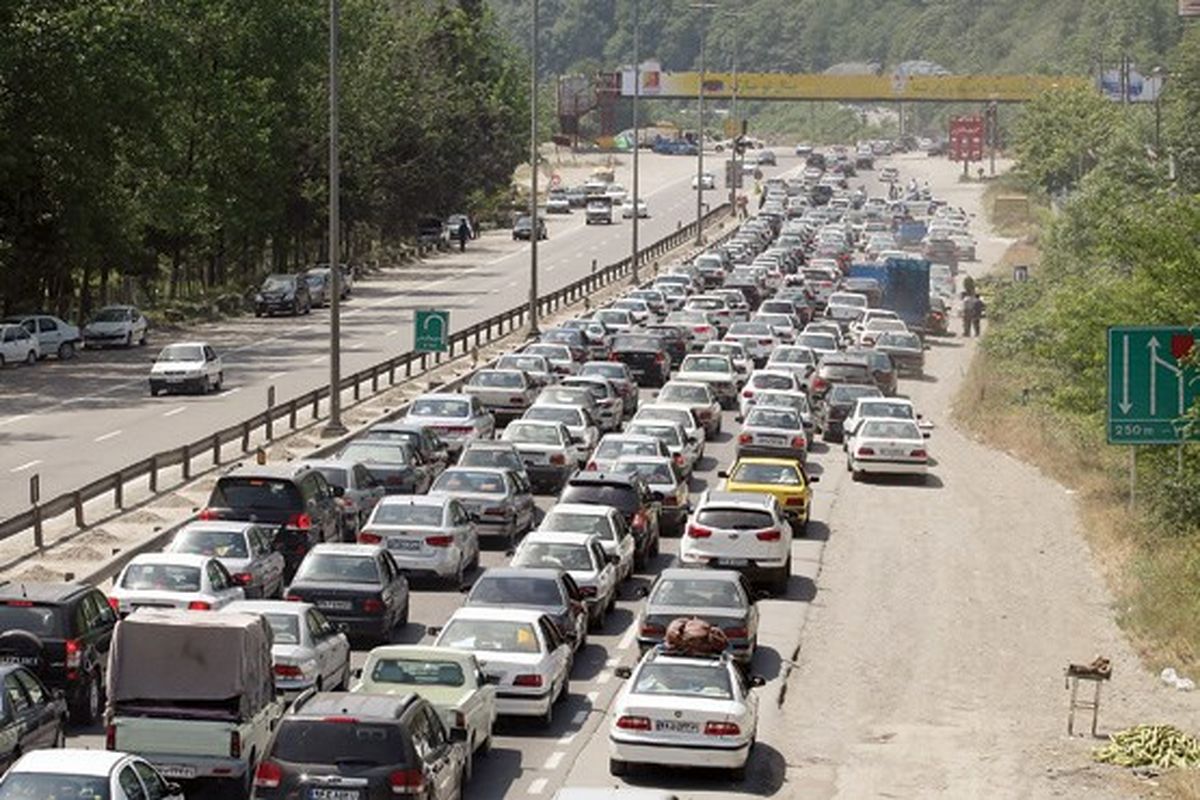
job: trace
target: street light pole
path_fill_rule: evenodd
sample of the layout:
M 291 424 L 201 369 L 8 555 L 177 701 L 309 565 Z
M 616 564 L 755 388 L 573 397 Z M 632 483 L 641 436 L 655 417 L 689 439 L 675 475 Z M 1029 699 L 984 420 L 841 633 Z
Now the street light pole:
M 340 0 L 329 0 L 329 173 L 329 259 L 331 272 L 330 327 L 330 418 L 322 432 L 323 437 L 337 437 L 345 434 L 347 430 L 341 419 L 340 376 L 340 297 L 342 278 L 340 271 L 340 178 L 339 155 L 339 89 L 338 72 L 339 48 Z
M 731 116 L 734 122 L 735 133 L 734 138 L 735 143 L 740 134 L 740 124 L 738 119 L 737 106 L 738 90 L 739 86 L 738 79 L 738 50 L 739 38 L 735 32 L 733 44 L 733 57 L 732 64 L 733 82 L 731 106 Z M 729 167 L 730 187 L 730 208 L 736 211 L 736 197 L 740 175 L 737 162 L 737 148 L 736 144 L 730 148 L 730 163 Z
M 538 29 L 539 22 L 538 0 L 532 0 L 532 11 L 533 23 L 532 27 L 531 90 L 530 112 L 531 116 L 531 139 L 530 143 L 531 173 L 530 214 L 531 219 L 530 288 L 529 300 L 530 336 L 534 337 L 540 334 L 538 323 L 538 223 L 537 205 L 538 196 L 538 158 L 539 154 L 538 139 Z
M 633 139 L 633 173 L 632 182 L 633 204 L 632 247 L 632 281 L 635 285 L 639 283 L 640 252 L 639 247 L 639 173 L 639 160 L 640 140 L 639 117 L 640 75 L 639 51 L 640 37 L 640 0 L 633 0 L 633 60 L 634 92 L 632 104 Z

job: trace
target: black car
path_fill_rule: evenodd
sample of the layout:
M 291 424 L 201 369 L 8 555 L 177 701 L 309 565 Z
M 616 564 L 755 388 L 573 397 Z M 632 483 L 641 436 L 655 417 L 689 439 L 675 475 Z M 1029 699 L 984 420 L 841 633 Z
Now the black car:
M 0 678 L 4 690 L 0 695 L 0 771 L 7 770 L 22 754 L 31 750 L 65 746 L 65 730 L 67 719 L 66 701 L 57 693 L 51 691 L 32 671 L 18 664 L 0 665 Z
M 341 490 L 330 485 L 318 469 L 301 463 L 243 466 L 219 478 L 211 494 L 206 508 L 199 513 L 199 519 L 251 521 L 276 528 L 273 545 L 286 557 L 285 579 L 290 580 L 300 562 L 314 544 L 326 541 L 339 541 L 343 539 L 343 517 L 337 501 Z
M 430 427 L 409 423 L 390 422 L 377 424 L 367 429 L 359 439 L 363 440 L 376 439 L 400 440 L 409 443 L 423 463 L 430 467 L 433 479 L 452 462 L 448 446 Z
M 279 274 L 272 274 L 265 279 L 254 299 L 256 316 L 270 315 L 276 312 L 290 313 L 294 316 L 311 313 L 312 301 L 307 280 L 303 275 Z
M 583 471 L 570 478 L 559 497 L 560 503 L 580 503 L 613 507 L 623 514 L 634 536 L 636 545 L 635 564 L 639 567 L 644 566 L 648 558 L 658 555 L 661 525 L 661 502 L 654 499 L 653 493 L 643 479 L 634 473 L 609 473 Z
M 375 479 L 382 484 L 387 494 L 425 494 L 437 473 L 432 467 L 424 463 L 408 442 L 386 439 L 357 439 L 347 443 L 336 455 L 337 460 L 362 463 Z
M 867 348 L 852 348 L 847 350 L 841 355 L 858 357 L 867 361 L 876 386 L 887 396 L 892 396 L 896 394 L 898 387 L 898 376 L 896 367 L 891 358 L 888 354 L 878 350 Z
M 464 741 L 465 729 L 447 730 L 437 710 L 417 694 L 371 694 L 309 691 L 298 698 L 280 721 L 255 772 L 254 797 L 259 800 L 326 799 L 381 800 L 399 796 L 438 800 L 462 797 L 466 761 L 459 743 Z
M 644 331 L 650 334 L 656 335 L 662 340 L 671 360 L 671 367 L 678 367 L 690 350 L 690 331 L 679 325 L 658 324 L 645 326 Z
M 818 406 L 815 416 L 816 427 L 822 434 L 823 439 L 828 442 L 840 442 L 844 440 L 844 421 L 853 409 L 858 399 L 865 397 L 882 397 L 883 393 L 874 385 L 837 384 L 832 387 Z
M 117 616 L 100 590 L 88 585 L 73 583 L 6 583 L 0 587 L 0 662 L 20 664 L 35 673 L 50 689 L 62 691 L 69 705 L 72 722 L 90 724 L 98 720 L 103 709 L 103 696 L 109 648 Z
M 742 294 L 748 306 L 751 313 L 757 310 L 764 298 L 761 287 L 751 279 L 743 277 L 735 277 L 726 281 L 724 288 L 729 289 L 736 289 Z
M 665 340 L 656 335 L 636 333 L 622 333 L 613 338 L 610 360 L 621 362 L 627 365 L 635 380 L 639 386 L 648 386 L 661 387 L 670 379 L 671 359 Z
M 851 357 L 841 354 L 837 356 L 827 356 L 822 359 L 816 371 L 808 378 L 807 393 L 811 403 L 819 404 L 831 387 L 838 384 L 874 385 L 875 381 L 866 359 L 858 357 Z
M 349 634 L 372 638 L 385 643 L 391 640 L 392 631 L 407 624 L 409 615 L 409 590 L 406 578 L 389 551 L 380 545 L 354 544 L 322 544 L 313 548 L 300 565 L 286 593 L 286 600 L 312 603 L 330 620 Z
M 531 238 L 532 226 L 532 218 L 528 216 L 521 216 L 516 221 L 512 230 L 512 238 L 515 240 L 528 240 Z M 537 238 L 540 240 L 548 239 L 548 232 L 544 219 L 538 217 L 538 233 Z
M 588 627 L 588 612 L 584 598 L 573 578 L 561 569 L 503 567 L 487 569 L 471 586 L 464 606 L 521 608 L 542 611 L 553 619 L 561 634 L 577 649 L 585 644 Z

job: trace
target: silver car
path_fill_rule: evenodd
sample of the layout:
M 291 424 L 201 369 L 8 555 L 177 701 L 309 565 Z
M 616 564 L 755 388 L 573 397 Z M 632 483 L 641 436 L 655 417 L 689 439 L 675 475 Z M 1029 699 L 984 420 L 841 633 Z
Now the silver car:
M 651 587 L 643 592 L 647 599 L 635 622 L 639 648 L 643 653 L 662 642 L 667 627 L 676 617 L 699 618 L 722 629 L 725 633 L 734 656 L 740 663 L 749 663 L 753 656 L 757 639 L 759 614 L 756 603 L 757 594 L 741 574 L 732 570 L 671 568 L 663 571 Z
M 589 361 L 582 366 L 579 373 L 581 377 L 597 376 L 605 378 L 612 382 L 624 400 L 623 417 L 629 417 L 637 410 L 639 402 L 638 389 L 636 382 L 628 366 L 622 362 L 606 361 Z
M 803 422 L 810 447 L 811 446 L 815 424 L 810 403 L 806 394 L 801 391 L 781 391 L 770 390 L 759 392 L 756 396 L 755 407 L 780 407 L 792 409 L 799 413 Z
M 737 404 L 737 388 L 742 381 L 737 374 L 730 356 L 717 354 L 693 354 L 685 357 L 675 377 L 680 380 L 705 383 L 710 386 L 722 407 L 726 409 L 734 408 Z
M 662 530 L 677 534 L 681 533 L 690 512 L 688 480 L 672 457 L 658 456 L 625 456 L 618 459 L 612 470 L 618 472 L 632 472 L 642 477 L 656 497 L 661 496 L 660 526 Z
M 337 461 L 359 463 L 364 465 L 377 482 L 382 486 L 385 494 L 417 494 L 427 492 L 437 471 L 432 466 L 421 462 L 409 442 L 396 439 L 365 438 L 348 442 L 336 455 Z
M 580 448 L 579 453 L 584 456 L 578 460 L 580 464 L 584 463 L 586 456 L 595 446 L 599 438 L 599 431 L 593 420 L 586 410 L 578 406 L 546 403 L 539 402 L 525 412 L 521 419 L 526 420 L 560 423 L 566 426 L 569 431 L 573 441 Z
M 144 315 L 134 306 L 114 305 L 101 308 L 85 326 L 82 333 L 85 347 L 92 348 L 113 345 L 122 345 L 126 347 L 136 345 L 145 345 L 148 326 L 148 322 Z
M 645 406 L 635 416 L 633 421 L 664 421 L 675 422 L 683 428 L 688 440 L 694 442 L 695 457 L 697 461 L 704 455 L 707 438 L 705 428 L 699 421 L 688 405 L 656 402 Z
M 483 369 L 477 371 L 463 388 L 463 393 L 478 398 L 482 407 L 493 414 L 498 419 L 510 419 L 520 416 L 533 402 L 541 386 L 523 371 L 514 369 Z
M 509 424 L 502 434 L 502 441 L 515 447 L 520 456 L 525 471 L 533 484 L 550 493 L 556 493 L 570 476 L 586 458 L 588 452 L 578 445 L 565 425 L 559 422 L 526 420 L 522 419 Z
M 722 409 L 717 397 L 708 384 L 678 380 L 671 380 L 660 390 L 655 398 L 655 404 L 687 407 L 703 427 L 707 437 L 711 438 L 722 430 Z
M 432 393 L 419 396 L 412 401 L 404 418 L 405 422 L 423 425 L 434 431 L 447 445 L 451 451 L 457 453 L 467 441 L 493 438 L 495 429 L 495 418 L 484 409 L 478 399 L 467 395 L 447 393 Z
M 626 456 L 665 456 L 670 458 L 671 454 L 664 442 L 655 436 L 611 433 L 604 436 L 598 444 L 586 466 L 587 471 L 607 472 L 612 471 L 619 459 Z
M 459 500 L 445 495 L 425 495 L 421 496 L 394 496 L 381 501 L 358 536 L 359 543 L 381 545 L 387 548 L 400 568 L 407 573 L 424 574 L 447 580 L 454 589 L 463 584 L 465 574 L 478 565 L 480 554 L 479 538 L 471 515 Z
M 665 444 L 676 464 L 686 476 L 691 476 L 699 459 L 699 443 L 689 437 L 683 427 L 678 423 L 665 420 L 642 420 L 629 423 L 625 433 L 652 436 Z
M 164 552 L 207 556 L 216 559 L 226 568 L 235 586 L 240 586 L 247 598 L 281 597 L 283 592 L 285 560 L 283 554 L 274 548 L 274 529 L 251 522 L 221 521 L 195 521 L 187 524 L 176 533 Z
M 531 533 L 524 538 L 512 557 L 511 566 L 518 568 L 561 569 L 573 578 L 587 606 L 590 626 L 597 629 L 601 626 L 607 613 L 615 606 L 618 577 L 616 566 L 617 558 L 606 555 L 598 537 L 588 534 L 539 531 Z
M 807 457 L 808 439 L 801 416 L 793 409 L 756 406 L 749 411 L 737 440 L 736 457 L 761 456 L 793 459 L 803 462 Z
M 817 367 L 818 359 L 816 353 L 806 346 L 784 346 L 776 349 L 769 358 L 767 364 L 767 369 L 776 370 L 788 370 L 794 373 L 798 379 L 802 381 L 808 378 Z
M 739 378 L 739 382 L 743 382 L 749 375 L 753 368 L 753 364 L 746 348 L 741 342 L 729 341 L 719 341 L 706 344 L 700 353 L 705 354 L 727 355 L 731 360 L 736 374 Z
M 572 356 L 571 348 L 566 345 L 540 342 L 531 344 L 522 349 L 522 353 L 542 356 L 546 358 L 554 372 L 560 376 L 577 374 L 579 365 Z
M 440 475 L 430 490 L 430 495 L 448 495 L 459 500 L 470 514 L 474 515 L 480 535 L 497 536 L 511 548 L 520 535 L 532 528 L 535 507 L 529 477 L 515 471 L 495 468 L 451 467 Z
M 553 383 L 558 380 L 558 376 L 554 371 L 548 359 L 544 356 L 526 353 L 515 353 L 502 356 L 496 363 L 496 369 L 506 369 L 519 370 L 525 373 L 536 386 L 543 387 Z
M 351 646 L 345 633 L 326 618 L 322 612 L 310 603 L 282 601 L 243 600 L 233 602 L 221 609 L 222 613 L 255 613 L 266 619 L 272 630 L 271 656 L 276 690 L 288 697 L 310 688 L 329 691 L 345 690 L 351 675 Z
M 588 390 L 597 404 L 597 420 L 604 431 L 618 430 L 624 415 L 624 398 L 613 382 L 601 376 L 571 376 L 563 379 L 559 385 L 564 388 L 582 388 Z
M 348 535 L 355 536 L 370 515 L 376 503 L 387 494 L 385 487 L 364 464 L 352 461 L 332 460 L 312 460 L 305 459 L 303 463 L 309 464 L 322 474 L 333 489 L 343 516 L 342 530 Z
M 577 533 L 594 535 L 598 538 L 605 553 L 610 559 L 615 556 L 619 581 L 626 579 L 633 575 L 636 543 L 625 519 L 617 509 L 607 506 L 576 503 L 557 503 L 546 514 L 539 526 L 537 531 Z

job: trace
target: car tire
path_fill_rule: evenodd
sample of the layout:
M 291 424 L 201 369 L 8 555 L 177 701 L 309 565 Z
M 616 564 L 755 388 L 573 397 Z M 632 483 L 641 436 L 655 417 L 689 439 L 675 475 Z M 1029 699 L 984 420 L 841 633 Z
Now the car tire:
M 792 560 L 790 554 L 785 564 L 773 577 L 771 584 L 771 593 L 777 598 L 781 598 L 787 594 L 788 586 L 791 574 Z
M 156 397 L 160 390 L 152 385 L 150 387 L 150 397 Z M 0 364 L 2 364 L 2 361 L 0 361 Z
M 609 771 L 612 776 L 617 777 L 628 775 L 631 767 L 631 763 L 613 758 L 609 758 Z
M 402 612 L 395 626 L 398 628 L 403 628 L 407 626 L 409 622 L 410 608 L 410 603 L 406 601 Z
M 138 347 L 144 347 L 147 343 L 147 335 L 144 329 L 141 335 L 138 340 Z
M 291 311 L 291 316 L 300 316 L 300 308 L 298 300 L 294 300 L 292 304 Z
M 736 783 L 741 783 L 745 782 L 747 769 L 746 764 L 744 764 L 738 767 L 729 768 L 728 773 L 730 780 Z
M 263 312 L 261 308 L 256 307 L 254 311 L 254 316 L 257 318 L 261 318 L 263 314 Z
M 311 302 L 306 302 L 303 313 L 307 316 L 311 313 L 312 307 Z
M 82 702 L 75 705 L 70 709 L 70 717 L 72 722 L 78 725 L 85 726 L 91 725 L 98 721 L 103 711 L 102 689 L 100 679 L 97 674 L 92 674 L 89 678 L 88 683 L 82 695 Z
M 59 345 L 57 352 L 57 356 L 59 360 L 69 360 L 75 356 L 75 345 L 70 342 L 64 342 Z
M 132 331 L 129 331 L 125 337 L 124 346 L 127 348 L 132 347 L 133 343 L 133 336 Z
M 24 360 L 24 363 L 29 366 L 33 366 L 38 360 L 36 352 L 34 350 L 30 350 Z
M 460 557 L 455 572 L 450 574 L 447 579 L 449 586 L 452 590 L 457 590 L 464 585 L 467 566 L 465 559 Z
M 214 386 L 214 392 L 221 392 L 223 385 L 223 372 L 219 372 L 217 376 L 216 382 Z

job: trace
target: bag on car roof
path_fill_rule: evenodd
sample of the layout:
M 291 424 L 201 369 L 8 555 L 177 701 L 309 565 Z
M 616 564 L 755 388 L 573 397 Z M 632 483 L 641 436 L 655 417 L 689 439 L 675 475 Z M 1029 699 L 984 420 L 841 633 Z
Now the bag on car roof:
M 723 629 L 698 618 L 681 618 L 674 619 L 665 631 L 664 643 L 670 651 L 696 655 L 715 655 L 724 651 L 729 643 Z

